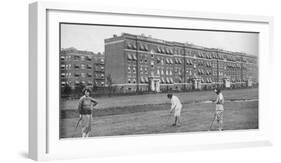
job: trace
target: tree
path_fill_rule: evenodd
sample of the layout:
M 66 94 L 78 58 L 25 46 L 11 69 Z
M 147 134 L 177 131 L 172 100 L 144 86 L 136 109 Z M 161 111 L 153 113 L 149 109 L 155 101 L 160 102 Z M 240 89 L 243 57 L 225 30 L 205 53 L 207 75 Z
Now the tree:
M 81 82 L 76 86 L 75 90 L 75 94 L 78 95 L 79 95 L 83 92 L 82 91 L 85 87 L 85 85 Z
M 68 85 L 70 84 L 66 84 L 62 92 L 63 92 L 64 95 L 70 95 L 72 92 L 72 90 L 70 86 Z
M 106 81 L 109 91 L 110 96 L 112 93 L 112 83 L 113 85 L 112 80 L 111 74 L 108 74 L 106 77 Z

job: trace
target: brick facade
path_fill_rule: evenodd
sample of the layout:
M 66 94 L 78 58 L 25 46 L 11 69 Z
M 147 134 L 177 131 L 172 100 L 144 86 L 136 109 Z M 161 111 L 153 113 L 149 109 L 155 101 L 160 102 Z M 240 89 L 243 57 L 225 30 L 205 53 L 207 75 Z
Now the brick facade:
M 94 86 L 98 87 L 102 87 L 105 85 L 104 80 L 105 80 L 104 73 L 104 55 L 100 54 L 94 54 L 93 52 L 85 51 L 80 51 L 76 49 L 72 48 L 68 48 L 70 49 L 62 49 L 60 53 L 60 81 L 61 87 L 66 87 L 64 86 L 68 85 L 73 89 L 81 85 L 89 87 L 93 87 Z
M 134 35 L 125 33 L 120 36 L 115 36 L 105 40 L 105 75 L 111 75 L 113 84 L 114 85 L 125 91 L 145 91 L 150 90 L 151 85 L 151 81 L 159 81 L 161 90 L 169 89 L 178 90 L 191 89 L 194 85 L 195 81 L 200 81 L 200 88 L 208 88 L 218 84 L 222 86 L 226 79 L 230 81 L 232 85 L 238 84 L 245 85 L 249 79 L 256 84 L 258 81 L 258 72 L 257 57 L 248 55 L 243 53 L 232 52 L 228 51 L 197 46 L 196 45 L 165 41 L 141 35 Z

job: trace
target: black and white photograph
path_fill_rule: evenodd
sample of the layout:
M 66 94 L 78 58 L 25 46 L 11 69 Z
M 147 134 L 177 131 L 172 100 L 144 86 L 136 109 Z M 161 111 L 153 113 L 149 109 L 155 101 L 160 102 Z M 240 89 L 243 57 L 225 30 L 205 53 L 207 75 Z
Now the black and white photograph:
M 246 31 L 228 31 L 146 26 L 135 26 L 104 24 L 83 24 L 67 22 L 61 22 L 59 26 L 60 30 L 59 61 L 60 65 L 59 74 L 60 107 L 59 112 L 60 121 L 59 125 L 59 135 L 61 139 L 68 138 L 79 138 L 113 136 L 154 134 L 173 134 L 195 132 L 226 132 L 234 130 L 254 130 L 259 129 L 259 64 L 259 33 Z

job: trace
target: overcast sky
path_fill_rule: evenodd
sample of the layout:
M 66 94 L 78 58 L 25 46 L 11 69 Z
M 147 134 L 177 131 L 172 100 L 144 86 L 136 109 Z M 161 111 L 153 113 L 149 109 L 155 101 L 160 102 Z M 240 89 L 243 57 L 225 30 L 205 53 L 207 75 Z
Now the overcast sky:
M 109 26 L 83 25 L 61 24 L 61 47 L 66 48 L 73 47 L 80 50 L 85 50 L 95 52 L 104 52 L 104 39 L 113 37 L 113 34 L 121 35 L 121 33 L 129 33 L 139 35 L 143 34 L 147 36 L 150 35 L 154 38 L 169 41 L 174 41 L 183 43 L 187 42 L 206 47 L 211 48 L 218 48 L 231 51 L 239 52 L 243 52 L 247 53 L 251 55 L 258 55 L 258 33 L 249 33 L 229 32 L 209 31 L 187 30 L 164 29 L 146 28 L 125 27 Z

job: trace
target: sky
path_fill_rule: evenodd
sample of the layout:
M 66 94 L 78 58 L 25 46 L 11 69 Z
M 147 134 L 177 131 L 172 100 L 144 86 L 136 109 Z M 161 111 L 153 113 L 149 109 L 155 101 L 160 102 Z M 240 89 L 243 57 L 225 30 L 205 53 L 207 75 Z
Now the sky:
M 104 52 L 104 39 L 113 37 L 114 33 L 119 36 L 123 33 L 127 33 L 139 35 L 143 34 L 148 37 L 149 35 L 153 38 L 169 41 L 174 41 L 184 43 L 188 42 L 196 45 L 203 46 L 209 48 L 217 48 L 237 52 L 244 52 L 250 55 L 258 56 L 258 33 L 233 32 L 219 31 L 210 31 L 190 30 L 170 29 L 148 28 L 125 27 L 115 26 L 105 26 L 91 25 L 69 24 L 61 24 L 61 47 L 66 48 L 73 47 L 79 50 L 85 50 L 95 52 Z

